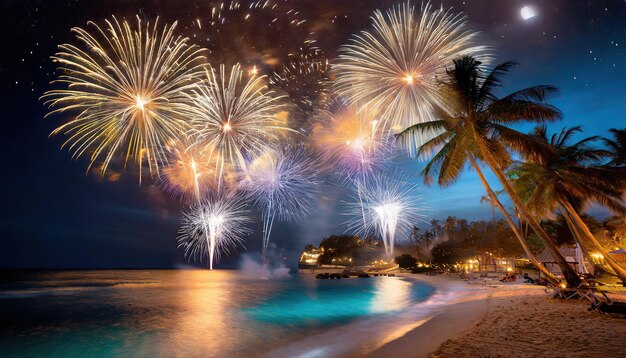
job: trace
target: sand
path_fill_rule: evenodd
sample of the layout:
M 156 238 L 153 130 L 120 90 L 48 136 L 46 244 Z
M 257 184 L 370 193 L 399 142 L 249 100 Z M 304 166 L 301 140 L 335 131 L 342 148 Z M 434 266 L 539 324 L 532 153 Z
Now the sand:
M 626 319 L 618 318 L 587 311 L 589 303 L 576 300 L 549 300 L 542 287 L 519 283 L 509 284 L 478 283 L 467 284 L 465 295 L 427 322 L 393 341 L 370 353 L 368 357 L 514 357 L 626 357 Z M 423 277 L 439 286 L 447 281 L 459 282 L 453 279 Z M 626 294 L 622 292 L 610 296 L 626 302 Z

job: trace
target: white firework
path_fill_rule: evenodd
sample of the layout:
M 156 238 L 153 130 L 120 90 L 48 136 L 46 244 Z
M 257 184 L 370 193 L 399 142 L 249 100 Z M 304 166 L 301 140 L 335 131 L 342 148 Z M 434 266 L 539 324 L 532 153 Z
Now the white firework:
M 208 256 L 209 268 L 213 270 L 213 263 L 224 253 L 228 253 L 244 240 L 245 236 L 251 232 L 247 225 L 251 222 L 243 201 L 237 196 L 224 196 L 219 198 L 206 199 L 197 204 L 193 205 L 189 211 L 184 213 L 178 239 L 179 247 L 184 248 L 185 256 L 196 259 L 201 259 Z
M 412 228 L 420 221 L 425 221 L 425 209 L 422 205 L 422 196 L 418 194 L 419 187 L 403 179 L 395 179 L 379 176 L 369 182 L 367 188 L 357 198 L 355 194 L 354 202 L 350 203 L 348 213 L 352 218 L 347 222 L 350 231 L 362 236 L 373 234 L 378 235 L 383 242 L 387 256 L 393 257 L 396 240 L 405 240 L 409 238 Z
M 267 89 L 264 76 L 246 76 L 239 63 L 227 72 L 225 66 L 221 65 L 218 72 L 213 67 L 206 71 L 206 79 L 189 97 L 192 110 L 190 114 L 193 129 L 191 135 L 195 141 L 194 145 L 207 152 L 207 157 L 216 158 L 218 177 L 222 177 L 225 166 L 237 170 L 245 169 L 246 159 L 268 150 L 289 130 L 286 123 L 286 112 L 282 102 L 284 98 Z
M 334 68 L 336 75 L 336 88 L 339 93 L 355 103 L 365 104 L 367 110 L 376 110 L 382 127 L 399 131 L 413 124 L 434 120 L 432 112 L 435 107 L 439 107 L 442 101 L 438 89 L 438 79 L 445 74 L 445 66 L 452 63 L 452 60 L 468 54 L 478 56 L 486 53 L 488 47 L 476 44 L 478 33 L 467 28 L 466 16 L 442 9 L 433 9 L 429 3 L 423 4 L 418 12 L 410 4 L 406 3 L 390 9 L 384 13 L 378 10 L 374 12 L 372 29 L 354 36 L 349 43 L 340 48 L 337 62 Z
M 263 213 L 263 237 L 262 256 L 265 261 L 267 257 L 267 250 L 273 224 L 275 218 L 281 221 L 299 220 L 309 214 L 316 196 L 318 186 L 320 182 L 317 175 L 319 168 L 316 159 L 307 154 L 304 148 L 300 147 L 293 148 L 289 148 L 279 151 L 267 151 L 252 161 L 248 167 L 242 182 L 243 187 Z

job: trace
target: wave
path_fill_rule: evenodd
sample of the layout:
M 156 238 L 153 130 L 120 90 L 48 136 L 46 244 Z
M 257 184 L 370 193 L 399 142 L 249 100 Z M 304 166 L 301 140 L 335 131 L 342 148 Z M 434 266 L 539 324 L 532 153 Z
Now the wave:
M 360 356 L 365 355 L 398 338 L 428 321 L 442 311 L 446 306 L 462 299 L 466 294 L 465 289 L 460 286 L 438 287 L 434 294 L 424 301 L 415 304 L 401 311 L 382 315 L 375 315 L 350 322 L 330 329 L 316 335 L 310 336 L 263 354 L 263 357 L 290 357 L 305 358 L 328 357 Z
M 21 288 L 6 289 L 0 290 L 0 299 L 25 298 L 47 295 L 66 295 L 88 291 L 101 289 L 121 287 L 128 288 L 138 288 L 159 284 L 159 282 L 151 281 L 138 282 L 136 281 L 123 281 L 121 282 L 111 282 L 113 283 L 103 282 L 79 283 L 70 285 L 56 286 L 52 285 L 48 286 L 29 287 Z

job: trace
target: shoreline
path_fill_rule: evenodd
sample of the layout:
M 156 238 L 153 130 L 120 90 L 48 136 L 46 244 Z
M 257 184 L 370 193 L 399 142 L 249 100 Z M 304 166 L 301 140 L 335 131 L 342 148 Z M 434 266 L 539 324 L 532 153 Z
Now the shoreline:
M 445 276 L 432 276 L 420 275 L 414 279 L 435 286 L 438 291 L 454 291 L 457 295 L 452 302 L 445 304 L 439 311 L 432 315 L 423 323 L 396 339 L 370 352 L 365 356 L 371 358 L 396 356 L 415 357 L 425 357 L 436 350 L 441 344 L 449 339 L 460 336 L 476 324 L 487 312 L 489 297 L 482 299 L 477 296 L 479 288 L 471 286 L 464 282 Z M 410 277 L 414 274 L 401 275 Z
M 434 287 L 433 293 L 423 301 L 405 308 L 404 311 L 393 312 L 388 316 L 373 315 L 335 326 L 318 333 L 304 337 L 260 354 L 259 357 L 304 357 L 308 358 L 319 357 L 362 357 L 388 343 L 397 339 L 428 320 L 443 308 L 450 299 L 448 290 L 441 289 L 441 285 L 435 285 L 424 280 L 419 280 L 413 275 L 400 274 L 396 273 L 396 277 L 364 278 L 352 278 L 348 280 L 379 280 L 383 283 L 393 284 L 388 289 L 395 289 L 400 288 L 394 282 L 404 281 L 409 286 L 404 286 L 404 289 L 417 283 Z M 309 276 L 313 279 L 316 273 L 305 272 L 301 270 L 298 274 Z
M 454 277 L 419 275 L 416 279 L 433 285 L 444 290 L 462 285 L 459 296 L 423 323 L 399 337 L 370 352 L 365 356 L 371 358 L 398 356 L 413 357 L 446 357 L 471 356 L 509 357 L 514 351 L 516 355 L 542 357 L 548 352 L 565 352 L 564 348 L 574 352 L 573 356 L 620 356 L 626 349 L 626 320 L 587 311 L 588 301 L 570 300 L 548 300 L 542 286 L 519 283 L 466 282 Z M 626 302 L 626 291 L 619 289 L 608 296 Z M 564 325 L 561 330 L 549 328 L 556 325 Z M 563 323 L 564 316 L 570 320 Z

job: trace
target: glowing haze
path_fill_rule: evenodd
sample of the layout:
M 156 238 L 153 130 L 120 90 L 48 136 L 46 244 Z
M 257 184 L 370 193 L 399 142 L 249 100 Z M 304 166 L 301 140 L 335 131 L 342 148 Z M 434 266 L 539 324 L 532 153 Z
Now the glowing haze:
M 262 214 L 262 260 L 266 262 L 274 221 L 298 221 L 309 214 L 317 201 L 322 200 L 322 176 L 354 190 L 357 198 L 350 227 L 356 234 L 377 236 L 384 244 L 386 255 L 393 256 L 396 240 L 405 239 L 422 214 L 417 187 L 409 183 L 396 167 L 393 178 L 385 175 L 396 152 L 394 132 L 414 123 L 433 120 L 433 109 L 441 104 L 435 79 L 444 73 L 445 64 L 462 54 L 484 54 L 486 47 L 476 44 L 476 33 L 468 29 L 463 15 L 425 5 L 418 10 L 406 3 L 383 12 L 374 12 L 372 29 L 357 35 L 341 49 L 332 73 L 331 62 L 307 39 L 295 53 L 289 53 L 284 66 L 276 66 L 270 76 L 261 72 L 268 66 L 212 63 L 223 56 L 189 44 L 189 39 L 175 35 L 176 25 L 153 23 L 138 18 L 136 28 L 115 18 L 106 22 L 108 32 L 94 25 L 94 36 L 85 30 L 75 29 L 82 46 L 64 45 L 54 59 L 61 63 L 59 81 L 67 88 L 50 90 L 43 97 L 51 107 L 51 113 L 77 112 L 76 117 L 53 132 L 69 135 L 67 142 L 77 157 L 89 152 L 91 165 L 99 164 L 103 173 L 116 157 L 132 158 L 140 169 L 145 158 L 159 186 L 190 207 L 184 210 L 178 241 L 189 259 L 207 259 L 211 270 L 218 258 L 242 243 L 249 232 L 249 208 L 253 206 Z M 232 1 L 227 9 L 212 13 L 212 18 L 226 22 L 227 14 L 242 14 L 241 4 Z M 256 13 L 275 11 L 260 3 L 253 3 L 244 20 Z M 211 32 L 219 25 L 210 22 Z M 268 88 L 268 77 L 275 90 Z M 202 30 L 202 20 L 195 23 Z

